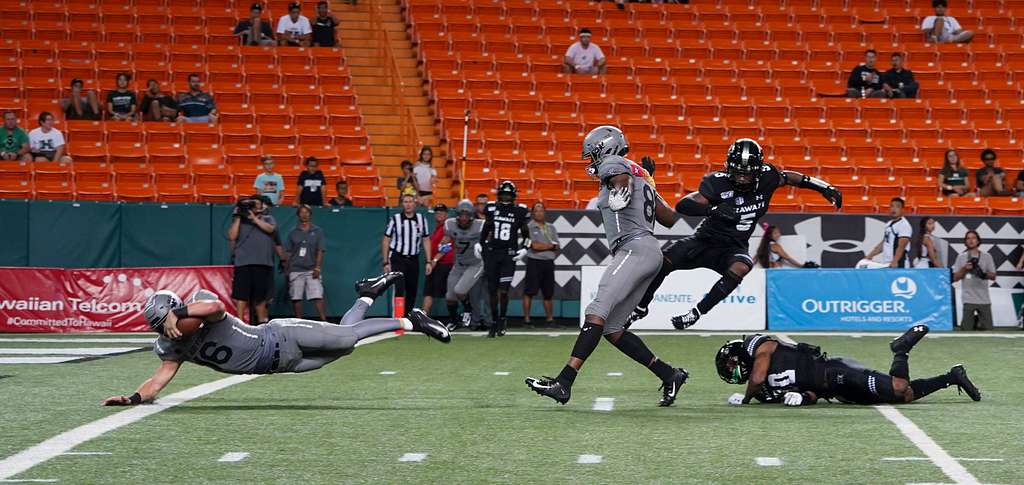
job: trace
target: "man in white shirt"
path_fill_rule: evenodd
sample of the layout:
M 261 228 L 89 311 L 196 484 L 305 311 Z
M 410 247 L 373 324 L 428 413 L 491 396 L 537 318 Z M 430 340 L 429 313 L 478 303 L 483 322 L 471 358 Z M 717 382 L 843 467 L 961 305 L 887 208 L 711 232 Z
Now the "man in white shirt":
M 562 72 L 569 74 L 573 73 L 586 74 L 604 74 L 606 71 L 605 56 L 600 48 L 595 44 L 591 43 L 592 32 L 587 28 L 582 28 L 579 33 L 579 41 L 573 44 L 568 48 L 563 61 Z
M 312 28 L 308 18 L 300 14 L 300 3 L 291 3 L 289 6 L 289 14 L 281 17 L 278 22 L 276 32 L 278 35 L 278 41 L 280 46 L 302 46 L 306 47 L 310 46 L 310 41 L 312 34 Z
M 903 215 L 905 202 L 902 198 L 896 197 L 890 201 L 890 219 L 886 224 L 883 240 L 877 245 L 857 264 L 856 268 L 911 268 L 908 246 L 913 234 L 912 226 Z M 873 258 L 881 253 L 881 261 L 875 261 Z
M 945 15 L 947 8 L 947 0 L 933 0 L 932 5 L 935 10 L 935 15 L 926 17 L 923 22 L 921 28 L 924 33 L 926 38 L 926 42 L 933 43 L 969 43 L 973 39 L 974 33 L 968 30 L 963 30 L 958 21 L 953 17 Z
M 69 163 L 73 160 L 65 154 L 65 139 L 61 131 L 53 127 L 54 121 L 54 116 L 48 112 L 44 112 L 39 115 L 39 127 L 28 132 L 31 156 L 35 162 L 40 162 L 55 161 Z

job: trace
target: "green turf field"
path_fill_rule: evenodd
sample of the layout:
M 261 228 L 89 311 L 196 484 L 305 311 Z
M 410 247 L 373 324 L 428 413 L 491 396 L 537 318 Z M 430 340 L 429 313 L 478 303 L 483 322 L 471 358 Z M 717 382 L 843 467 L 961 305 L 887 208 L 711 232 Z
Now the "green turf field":
M 564 407 L 530 392 L 522 382 L 526 375 L 556 374 L 566 359 L 574 336 L 519 335 L 493 340 L 458 333 L 448 346 L 414 334 L 370 344 L 320 371 L 298 375 L 269 375 L 238 384 L 152 415 L 83 443 L 72 451 L 110 453 L 97 455 L 59 455 L 11 478 L 66 483 L 632 483 L 859 483 L 868 484 L 955 483 L 875 408 L 826 403 L 801 409 L 770 405 L 728 406 L 725 398 L 743 388 L 724 384 L 714 372 L 713 355 L 728 336 L 662 335 L 645 337 L 660 357 L 692 373 L 674 408 L 656 408 L 659 383 L 651 374 L 603 342 L 577 380 L 572 401 Z M 947 452 L 981 483 L 1024 483 L 1024 424 L 1018 415 L 1024 398 L 1024 384 L 1017 370 L 1024 355 L 1024 338 L 927 337 L 910 356 L 911 377 L 928 377 L 963 361 L 985 398 L 976 404 L 951 388 L 897 409 Z M 98 406 L 105 396 L 130 392 L 153 371 L 158 361 L 149 351 L 76 363 L 47 365 L 0 365 L 0 392 L 4 405 L 0 442 L 0 460 L 73 428 L 125 410 Z M 886 372 L 889 365 L 888 337 L 792 337 L 820 345 L 830 354 L 848 356 Z M 186 365 L 164 395 L 227 377 L 197 366 Z M 2 342 L 2 348 L 118 346 L 131 344 Z M 615 399 L 612 411 L 592 410 L 598 397 Z M 217 461 L 231 452 L 248 453 L 240 462 Z M 412 453 L 427 454 L 420 462 L 401 462 L 401 456 Z M 600 463 L 577 464 L 580 455 L 600 455 Z M 761 466 L 758 457 L 781 459 L 781 466 Z

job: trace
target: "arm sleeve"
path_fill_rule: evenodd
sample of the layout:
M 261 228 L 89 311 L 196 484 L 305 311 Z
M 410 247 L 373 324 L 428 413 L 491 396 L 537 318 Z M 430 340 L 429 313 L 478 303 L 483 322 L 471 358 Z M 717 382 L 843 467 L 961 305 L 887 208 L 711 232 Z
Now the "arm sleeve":
M 934 26 L 935 21 L 935 17 L 933 16 L 927 16 L 923 21 L 921 26 L 921 30 L 929 30 L 933 28 Z
M 991 255 L 987 253 L 982 253 L 980 260 L 981 265 L 983 271 L 987 273 L 991 272 L 994 273 L 998 271 L 994 263 L 994 261 Z
M 278 20 L 276 31 L 278 33 L 284 33 L 286 30 L 284 26 L 286 16 Z
M 860 87 L 859 71 L 859 67 L 852 70 L 847 82 L 847 88 L 856 88 Z
M 698 192 L 707 200 L 709 205 L 716 205 L 721 201 L 714 189 L 711 179 L 713 175 L 709 174 L 702 179 L 699 185 Z
M 245 22 L 239 22 L 235 27 L 233 31 L 234 34 L 238 34 L 248 30 L 249 26 L 248 28 L 244 23 Z
M 966 263 L 966 251 L 958 255 L 954 263 L 953 267 L 953 271 L 959 271 Z
M 389 221 L 386 227 L 385 234 L 383 234 L 389 238 L 394 236 L 394 219 L 389 219 Z
M 548 225 L 549 229 L 550 227 L 550 236 L 552 244 L 556 244 L 560 245 L 559 240 L 559 236 L 557 230 L 553 225 L 549 224 Z
M 448 223 L 452 221 L 452 219 L 446 219 L 443 225 L 443 232 L 444 236 L 448 236 L 450 238 L 452 237 L 452 233 L 451 224 Z
M 601 60 L 605 59 L 605 56 L 602 50 L 599 46 L 595 45 L 596 50 L 597 48 L 597 53 L 594 59 Z
M 912 228 L 909 222 L 904 218 L 898 226 L 893 229 L 897 230 L 896 234 L 897 238 L 912 238 L 913 232 Z

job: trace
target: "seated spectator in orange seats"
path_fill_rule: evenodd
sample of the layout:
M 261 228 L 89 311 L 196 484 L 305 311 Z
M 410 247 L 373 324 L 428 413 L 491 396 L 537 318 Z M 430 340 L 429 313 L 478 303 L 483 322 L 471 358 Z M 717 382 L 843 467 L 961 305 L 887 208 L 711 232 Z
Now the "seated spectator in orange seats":
M 916 98 L 919 85 L 914 79 L 913 72 L 903 67 L 903 54 L 894 52 L 891 56 L 892 68 L 884 73 L 881 78 L 882 84 L 882 89 L 886 97 L 891 98 Z
M 317 3 L 317 16 L 314 20 L 312 26 L 312 47 L 333 47 L 337 46 L 337 40 L 336 29 L 339 23 L 336 17 L 329 10 L 329 2 L 322 0 Z
M 587 28 L 582 28 L 579 33 L 579 41 L 572 44 L 567 50 L 563 62 L 562 71 L 566 73 L 589 74 L 605 74 L 606 70 L 606 58 L 599 46 L 591 42 L 592 32 Z
M 933 0 L 932 5 L 935 10 L 935 15 L 928 16 L 923 20 L 921 28 L 928 43 L 968 43 L 972 41 L 974 33 L 968 30 L 963 30 L 956 18 L 946 15 L 947 5 L 947 0 Z
M 83 81 L 79 79 L 73 79 L 71 82 L 71 96 L 61 99 L 60 104 L 61 108 L 65 115 L 65 119 L 70 120 L 99 120 L 101 111 L 96 93 L 91 90 L 85 90 Z
M 197 122 L 216 123 L 218 114 L 216 108 L 216 104 L 212 95 L 201 90 L 202 85 L 198 73 L 193 73 L 188 76 L 189 88 L 189 92 L 179 94 L 177 102 L 180 112 L 177 120 L 180 122 Z
M 147 90 L 144 91 L 141 109 L 144 121 L 173 121 L 177 118 L 178 108 L 177 103 L 171 95 L 161 92 L 159 84 L 156 80 L 151 79 L 147 81 Z
M 346 180 L 338 180 L 336 183 L 336 188 L 337 196 L 332 198 L 329 202 L 330 205 L 336 207 L 349 207 L 353 205 L 352 199 L 348 196 L 348 184 Z
M 875 68 L 875 64 L 877 57 L 877 52 L 873 49 L 868 49 L 865 53 L 865 62 L 853 69 L 848 79 L 847 86 L 847 97 L 854 98 L 863 98 L 867 97 L 880 98 L 885 97 L 886 93 L 882 89 L 880 72 Z
M 996 154 L 994 150 L 990 149 L 985 149 L 981 155 L 981 159 L 985 166 L 976 170 L 976 182 L 979 194 L 984 197 L 993 196 L 1009 195 L 1010 191 L 1006 189 L 1006 174 L 1003 168 L 995 166 L 996 162 Z
M 18 119 L 16 113 L 12 111 L 4 111 L 4 122 L 0 129 L 0 160 L 9 161 L 31 161 L 32 157 L 29 151 L 29 138 L 27 133 L 23 129 L 18 126 Z
M 241 45 L 256 46 L 271 46 L 276 45 L 273 31 L 270 22 L 261 18 L 263 7 L 258 3 L 252 3 L 249 18 L 240 21 L 236 26 L 233 33 L 238 36 Z
M 58 162 L 70 163 L 73 159 L 65 154 L 65 139 L 61 131 L 53 127 L 55 120 L 54 116 L 48 112 L 44 112 L 39 115 L 39 127 L 30 131 L 28 135 L 30 145 L 31 155 L 35 162 L 59 161 Z
M 289 13 L 281 17 L 278 22 L 276 31 L 279 36 L 278 43 L 281 46 L 302 46 L 306 47 L 310 46 L 312 30 L 310 22 L 308 18 L 300 14 L 300 3 L 291 3 L 289 6 Z
M 128 89 L 128 85 L 130 78 L 127 73 L 119 73 L 116 78 L 117 88 L 107 94 L 106 110 L 111 120 L 118 121 L 135 121 L 138 107 L 138 101 L 135 92 Z
M 939 175 L 940 192 L 945 196 L 973 196 L 969 184 L 969 176 L 968 171 L 963 165 L 956 150 L 951 148 L 945 154 L 943 166 Z

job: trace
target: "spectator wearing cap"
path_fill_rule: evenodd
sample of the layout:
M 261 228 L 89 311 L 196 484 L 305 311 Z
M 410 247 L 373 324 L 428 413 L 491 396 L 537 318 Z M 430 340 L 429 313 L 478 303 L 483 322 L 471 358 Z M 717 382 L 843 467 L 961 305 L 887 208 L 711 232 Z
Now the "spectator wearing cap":
M 599 46 L 591 42 L 592 32 L 587 28 L 582 28 L 579 33 L 579 41 L 575 42 L 567 49 L 563 62 L 562 70 L 564 73 L 591 74 L 605 74 L 606 70 L 606 58 Z
M 138 108 L 138 100 L 135 92 L 128 89 L 128 84 L 130 80 L 130 76 L 126 73 L 119 73 L 116 77 L 116 88 L 107 94 L 106 109 L 111 120 L 120 121 L 135 121 Z
M 254 187 L 257 193 L 268 198 L 273 205 L 279 205 L 284 192 L 284 182 L 282 176 L 278 173 L 274 172 L 274 159 L 270 156 L 264 156 L 261 161 L 264 171 L 257 176 L 254 182 Z
M 430 235 L 430 241 L 433 255 L 442 255 L 435 258 L 434 266 L 431 272 L 427 277 L 425 283 L 424 296 L 422 308 L 424 312 L 429 314 L 434 298 L 444 300 L 447 288 L 447 281 L 454 262 L 454 251 L 440 252 L 439 247 L 444 235 L 444 225 L 449 213 L 448 207 L 444 204 L 437 204 L 432 209 L 435 225 Z M 456 315 L 449 315 L 450 319 L 455 319 Z
M 993 196 L 1006 195 L 1009 193 L 1006 189 L 1006 175 L 1005 170 L 1001 167 L 996 166 L 996 154 L 994 150 L 987 148 L 981 154 L 981 159 L 984 166 L 976 170 L 976 184 L 979 194 L 984 197 Z
M 314 157 L 310 156 L 305 159 L 304 164 L 306 168 L 299 176 L 298 181 L 300 192 L 296 205 L 303 204 L 313 206 L 323 206 L 325 202 L 323 192 L 326 182 L 324 174 L 318 167 L 318 160 Z
M 3 116 L 4 122 L 0 129 L 0 160 L 9 161 L 31 161 L 32 157 L 29 152 L 30 146 L 28 134 L 18 126 L 18 119 L 16 114 L 12 111 L 5 111 Z
M 330 200 L 329 204 L 334 207 L 349 207 L 353 206 L 353 201 L 348 195 L 349 188 L 347 180 L 341 179 L 336 182 L 336 191 L 337 195 Z
M 289 13 L 281 17 L 278 22 L 276 32 L 278 35 L 278 44 L 281 46 L 310 46 L 310 42 L 312 34 L 312 28 L 308 18 L 300 14 L 300 3 L 291 3 L 289 6 Z
M 327 320 L 323 301 L 324 295 L 321 273 L 326 242 L 321 228 L 312 223 L 312 208 L 307 205 L 300 205 L 297 209 L 298 224 L 289 234 L 285 243 L 287 255 L 287 272 L 291 299 L 296 318 L 302 318 L 302 304 L 304 300 L 313 302 L 321 322 Z
M 877 98 L 885 97 L 885 93 L 882 89 L 881 80 L 881 76 L 875 65 L 877 57 L 877 52 L 873 49 L 868 49 L 865 53 L 865 58 L 864 62 L 853 69 L 847 81 L 847 97 L 854 98 L 864 98 L 868 97 Z
M 35 162 L 39 162 L 54 161 L 68 163 L 72 162 L 71 157 L 66 155 L 65 146 L 65 139 L 61 131 L 54 127 L 55 118 L 52 113 L 44 112 L 38 116 L 39 127 L 30 131 L 28 134 L 31 156 Z
M 559 248 L 559 242 L 557 230 L 550 224 L 546 223 L 546 211 L 542 202 L 536 202 L 533 207 L 531 215 L 531 220 L 527 225 L 530 236 L 530 245 L 526 257 L 526 270 L 523 303 L 524 324 L 530 324 L 530 319 L 532 299 L 538 292 L 542 294 L 546 325 L 553 326 L 553 298 L 555 278 L 555 270 L 554 261 L 558 254 Z
M 177 117 L 178 107 L 176 101 L 172 96 L 161 91 L 159 83 L 154 79 L 147 80 L 147 89 L 144 93 L 141 108 L 144 121 L 172 121 Z
M 935 15 L 928 16 L 922 21 L 921 29 L 925 36 L 926 43 L 968 43 L 972 41 L 974 34 L 972 31 L 962 29 L 955 17 L 946 15 L 947 7 L 947 0 L 935 0 L 931 3 L 934 9 Z
M 336 29 L 339 23 L 336 17 L 329 10 L 329 2 L 322 0 L 317 3 L 317 16 L 314 20 L 312 26 L 312 47 L 333 47 L 337 46 L 337 42 Z
M 882 89 L 886 97 L 891 98 L 916 98 L 918 89 L 918 84 L 915 80 L 912 71 L 903 67 L 903 54 L 899 53 L 892 53 L 891 58 L 892 68 L 881 75 Z
M 251 5 L 249 18 L 241 20 L 236 26 L 233 33 L 238 36 L 241 45 L 256 46 L 271 46 L 276 45 L 273 30 L 269 22 L 262 19 L 261 16 L 263 9 L 259 3 L 255 3 Z
M 193 73 L 188 76 L 189 90 L 187 93 L 181 93 L 178 98 L 177 102 L 180 112 L 178 119 L 179 122 L 195 122 L 216 123 L 218 115 L 215 102 L 212 95 L 201 90 L 202 84 L 199 74 Z
M 71 92 L 68 97 L 61 99 L 60 104 L 61 108 L 65 115 L 65 120 L 99 120 L 101 111 L 97 95 L 93 90 L 84 90 L 84 82 L 80 79 L 73 79 L 70 84 Z

